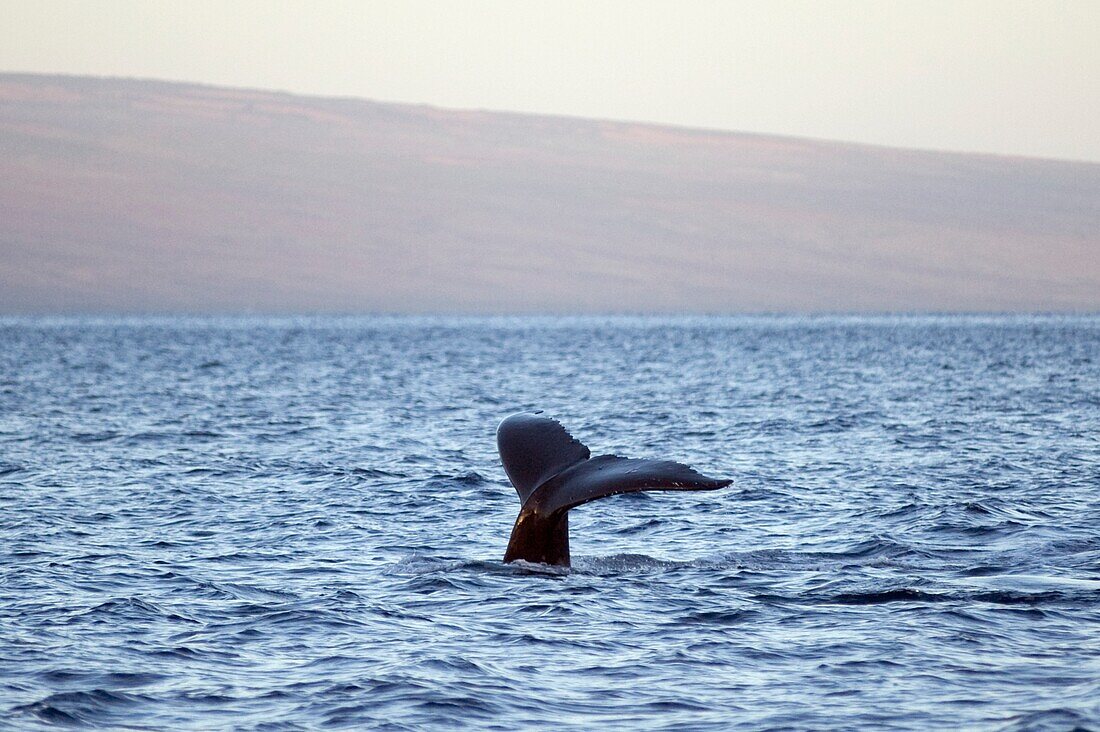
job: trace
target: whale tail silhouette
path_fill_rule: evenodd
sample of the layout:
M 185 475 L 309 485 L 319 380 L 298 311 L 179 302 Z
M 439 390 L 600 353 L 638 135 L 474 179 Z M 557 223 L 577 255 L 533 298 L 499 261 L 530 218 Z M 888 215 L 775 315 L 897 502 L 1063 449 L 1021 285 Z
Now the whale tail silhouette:
M 555 420 L 530 413 L 520 413 L 507 418 L 498 426 L 497 436 L 498 448 L 505 471 L 519 496 L 522 506 L 512 531 L 504 562 L 522 560 L 553 565 L 569 566 L 568 511 L 573 507 L 601 498 L 624 493 L 652 490 L 686 491 L 720 489 L 733 481 L 709 478 L 683 464 L 672 461 L 628 458 L 612 455 L 591 456 L 590 450 L 572 436 Z

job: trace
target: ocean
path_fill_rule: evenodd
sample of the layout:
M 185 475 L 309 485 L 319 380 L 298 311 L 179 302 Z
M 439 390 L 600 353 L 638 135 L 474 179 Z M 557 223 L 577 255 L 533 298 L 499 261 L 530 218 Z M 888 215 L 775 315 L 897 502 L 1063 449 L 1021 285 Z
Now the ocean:
M 0 325 L 0 728 L 39 729 L 66 726 L 118 729 L 614 729 L 629 730 L 902 729 L 1052 730 L 1100 728 L 1100 316 L 911 316 L 593 317 L 5 318 Z M 519 503 L 496 454 L 495 426 L 511 413 L 537 409 L 557 418 L 595 453 L 668 458 L 735 482 L 719 492 L 624 494 L 570 512 L 572 569 L 501 562 Z

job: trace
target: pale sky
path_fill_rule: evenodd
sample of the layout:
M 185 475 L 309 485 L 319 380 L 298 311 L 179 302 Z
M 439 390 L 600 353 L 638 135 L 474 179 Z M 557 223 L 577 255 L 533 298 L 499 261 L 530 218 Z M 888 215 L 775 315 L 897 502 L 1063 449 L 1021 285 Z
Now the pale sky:
M 1100 1 L 1029 2 L 973 0 L 765 2 L 501 0 L 374 2 L 239 0 L 0 0 L 0 70 L 153 78 L 291 91 L 298 93 L 651 122 L 923 148 L 1100 161 Z

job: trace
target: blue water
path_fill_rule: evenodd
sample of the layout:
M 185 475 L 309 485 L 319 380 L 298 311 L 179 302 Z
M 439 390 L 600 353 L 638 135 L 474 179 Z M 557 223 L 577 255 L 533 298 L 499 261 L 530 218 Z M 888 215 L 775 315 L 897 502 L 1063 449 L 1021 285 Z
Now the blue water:
M 0 726 L 31 729 L 65 725 L 152 729 L 806 729 L 1100 729 L 1100 316 L 662 319 L 272 319 L 0 320 Z M 593 503 L 571 512 L 572 570 L 500 563 L 519 503 L 495 455 L 494 426 L 511 412 L 533 408 L 555 415 L 596 453 L 675 458 L 736 483 L 715 493 L 627 495 Z

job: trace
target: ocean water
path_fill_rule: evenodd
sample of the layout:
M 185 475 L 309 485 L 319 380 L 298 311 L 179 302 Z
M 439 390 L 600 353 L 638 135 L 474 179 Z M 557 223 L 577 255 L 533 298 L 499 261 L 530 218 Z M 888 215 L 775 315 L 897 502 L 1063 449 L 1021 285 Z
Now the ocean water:
M 6 319 L 0 326 L 0 727 L 17 729 L 81 726 L 115 729 L 606 729 L 645 730 L 810 729 L 1100 729 L 1100 317 L 852 317 L 422 319 L 412 318 L 218 319 Z M 494 428 L 508 413 L 545 409 L 597 453 L 676 458 L 735 484 L 719 492 L 633 494 L 582 505 L 571 516 L 572 570 L 500 563 L 519 504 L 495 453 Z

